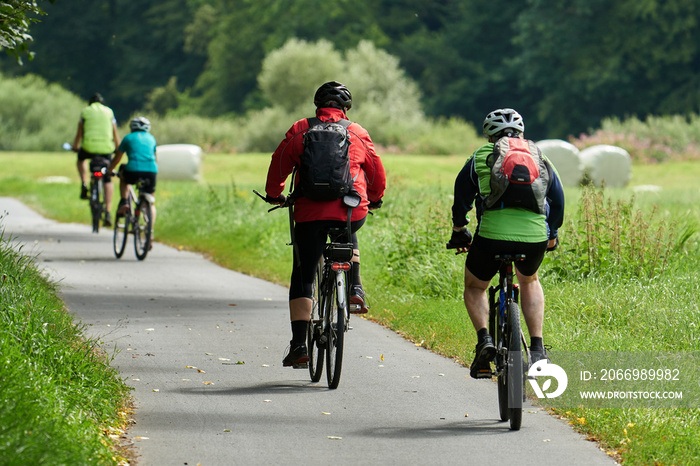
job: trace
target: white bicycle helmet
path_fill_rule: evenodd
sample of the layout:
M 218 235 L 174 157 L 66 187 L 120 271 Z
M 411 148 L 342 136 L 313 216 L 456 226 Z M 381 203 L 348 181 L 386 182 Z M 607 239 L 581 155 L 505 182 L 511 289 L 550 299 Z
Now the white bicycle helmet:
M 488 114 L 483 123 L 483 131 L 486 136 L 495 136 L 505 131 L 510 129 L 520 133 L 524 133 L 524 123 L 520 114 L 514 110 L 509 108 L 504 109 L 497 109 Z
M 146 131 L 146 132 L 150 131 L 151 125 L 150 121 L 147 118 L 139 116 L 140 117 L 136 117 L 130 121 L 130 127 L 131 131 Z

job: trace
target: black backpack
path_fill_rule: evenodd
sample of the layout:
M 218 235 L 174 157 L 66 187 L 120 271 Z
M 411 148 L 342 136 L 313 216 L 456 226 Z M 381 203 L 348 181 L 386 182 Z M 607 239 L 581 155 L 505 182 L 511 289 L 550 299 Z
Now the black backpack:
M 348 120 L 342 119 L 337 122 L 323 122 L 316 118 L 308 118 L 309 128 L 304 136 L 304 151 L 300 156 L 299 177 L 299 185 L 300 195 L 314 201 L 329 201 L 342 198 L 352 190 L 354 179 L 350 176 L 349 159 L 350 133 L 347 128 L 352 123 Z
M 490 187 L 491 193 L 483 199 L 486 209 L 500 209 L 506 207 L 518 207 L 542 214 L 546 214 L 546 195 L 552 180 L 552 169 L 534 142 L 526 139 L 503 137 L 496 141 L 493 151 L 487 158 L 486 162 L 491 170 Z

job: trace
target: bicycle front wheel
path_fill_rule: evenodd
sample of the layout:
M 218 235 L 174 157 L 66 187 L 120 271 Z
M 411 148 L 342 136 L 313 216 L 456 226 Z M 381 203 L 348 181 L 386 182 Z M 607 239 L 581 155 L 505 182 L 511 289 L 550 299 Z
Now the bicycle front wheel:
M 520 310 L 517 302 L 512 302 L 508 309 L 508 324 L 507 328 L 508 354 L 506 375 L 507 379 L 508 401 L 508 415 L 511 430 L 519 430 L 521 426 L 523 406 L 525 377 L 523 359 L 524 354 L 522 344 L 520 318 Z
M 115 215 L 113 243 L 114 252 L 117 259 L 121 258 L 125 250 L 130 222 L 130 218 L 129 214 L 126 215 L 120 214 Z
M 312 313 L 307 334 L 307 340 L 308 354 L 310 359 L 309 364 L 310 377 L 312 382 L 318 382 L 322 375 L 324 358 L 325 346 L 326 341 L 323 334 L 323 320 L 324 314 L 322 304 L 322 292 L 321 288 L 322 280 L 323 258 L 319 262 L 312 287 Z
M 338 292 L 338 287 L 335 282 L 327 283 L 327 288 L 324 296 L 326 332 L 327 337 L 326 350 L 326 362 L 327 378 L 330 389 L 334 389 L 338 386 L 340 379 L 342 364 L 345 329 L 345 320 L 346 310 L 339 305 Z M 336 280 L 342 279 L 337 277 L 330 277 Z M 347 302 L 344 298 L 342 302 Z
M 141 199 L 137 206 L 136 219 L 134 226 L 134 241 L 136 256 L 139 260 L 144 260 L 151 246 L 151 237 L 153 225 L 153 221 L 151 213 L 151 204 L 145 199 Z

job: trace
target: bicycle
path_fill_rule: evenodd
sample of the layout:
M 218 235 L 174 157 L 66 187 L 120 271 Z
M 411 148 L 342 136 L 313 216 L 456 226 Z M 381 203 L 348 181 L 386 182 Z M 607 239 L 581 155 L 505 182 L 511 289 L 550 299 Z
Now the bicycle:
M 489 287 L 489 333 L 495 337 L 497 351 L 495 361 L 495 372 L 491 374 L 497 378 L 498 388 L 499 412 L 502 421 L 510 421 L 510 430 L 519 430 L 521 426 L 523 405 L 525 398 L 525 385 L 528 363 L 530 356 L 527 344 L 521 328 L 518 285 L 513 283 L 513 262 L 522 261 L 527 257 L 523 254 L 497 255 L 493 258 L 500 262 L 498 285 Z
M 90 161 L 89 167 L 90 173 L 89 201 L 92 223 L 92 233 L 99 233 L 100 224 L 106 211 L 104 196 L 104 177 L 106 174 L 106 170 L 110 162 L 106 157 L 94 156 Z M 66 150 L 72 150 L 70 143 L 64 143 L 62 147 Z
M 339 384 L 342 368 L 345 333 L 350 329 L 349 322 L 351 308 L 350 301 L 350 288 L 348 284 L 348 274 L 353 253 L 353 245 L 351 239 L 351 210 L 359 205 L 360 201 L 359 197 L 347 196 L 344 201 L 348 209 L 348 223 L 342 228 L 333 228 L 329 230 L 325 247 L 317 268 L 312 289 L 312 313 L 307 330 L 307 348 L 309 356 L 308 368 L 312 383 L 321 379 L 325 361 L 327 381 L 330 389 L 336 389 Z M 294 245 L 294 236 L 293 211 L 294 195 L 289 195 L 283 204 L 269 209 L 268 213 L 278 208 L 289 207 L 290 227 L 292 238 L 291 245 Z M 260 193 L 254 190 L 255 194 L 266 200 Z M 301 365 L 294 368 L 303 368 Z
M 489 308 L 488 331 L 496 343 L 495 371 L 487 370 L 477 375 L 477 378 L 497 378 L 499 413 L 502 421 L 509 421 L 511 430 L 519 430 L 522 423 L 522 411 L 525 398 L 525 382 L 531 357 L 520 323 L 519 290 L 518 285 L 514 283 L 513 263 L 527 259 L 525 254 L 498 254 L 493 257 L 499 263 L 498 284 L 490 286 L 488 298 Z M 447 242 L 447 249 L 459 249 L 463 247 Z
M 137 190 L 135 192 L 133 184 L 128 186 L 127 203 L 128 209 L 126 213 L 117 213 L 115 217 L 113 242 L 114 252 L 117 259 L 121 258 L 125 250 L 128 235 L 133 233 L 135 253 L 138 260 L 144 260 L 152 246 L 152 238 L 153 224 L 152 207 L 155 202 L 155 197 L 151 194 L 143 192 L 145 185 L 149 180 L 139 179 L 135 185 Z

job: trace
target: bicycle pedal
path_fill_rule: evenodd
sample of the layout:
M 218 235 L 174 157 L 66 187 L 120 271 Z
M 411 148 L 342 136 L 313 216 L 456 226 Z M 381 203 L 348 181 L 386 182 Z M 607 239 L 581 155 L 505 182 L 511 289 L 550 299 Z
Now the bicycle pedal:
M 304 362 L 302 363 L 296 363 L 292 365 L 292 368 L 295 369 L 308 369 L 308 362 Z
M 493 374 L 491 370 L 490 369 L 488 370 L 480 370 L 476 372 L 476 377 L 474 377 L 478 379 L 485 378 L 491 378 Z

